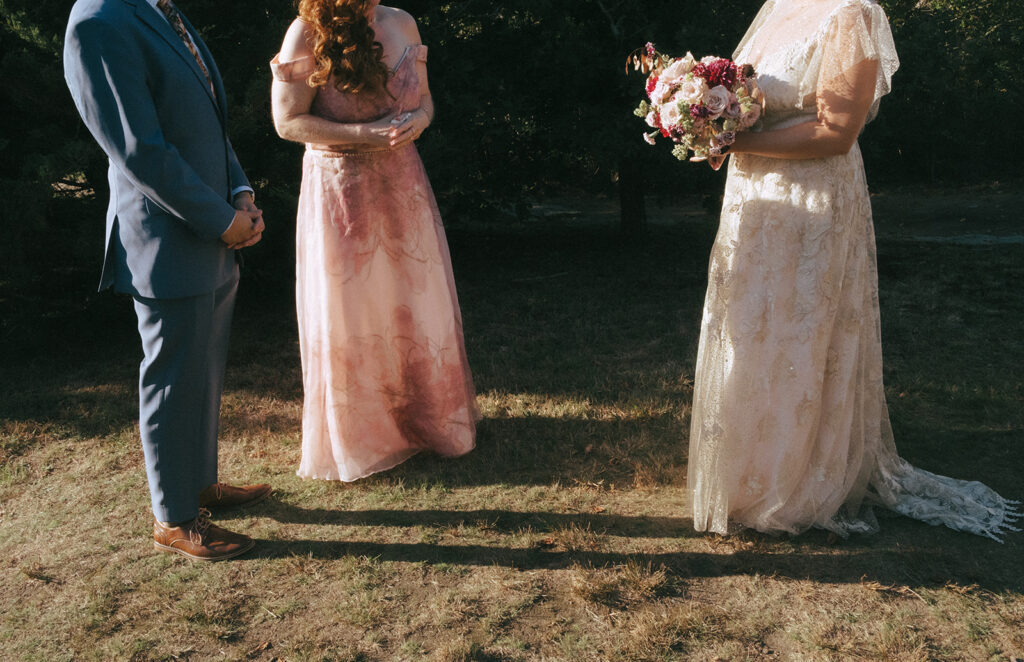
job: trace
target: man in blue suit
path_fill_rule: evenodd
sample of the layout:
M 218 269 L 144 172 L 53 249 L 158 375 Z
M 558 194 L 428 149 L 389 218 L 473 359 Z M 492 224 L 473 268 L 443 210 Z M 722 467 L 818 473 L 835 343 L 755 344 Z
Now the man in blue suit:
M 65 39 L 64 63 L 66 80 L 82 119 L 109 158 L 110 201 L 107 214 L 105 256 L 99 289 L 110 287 L 133 296 L 144 353 L 140 371 L 140 431 L 155 518 L 154 541 L 156 548 L 200 560 L 223 560 L 252 549 L 253 539 L 210 524 L 208 508 L 251 504 L 269 495 L 269 485 L 234 487 L 217 482 L 217 430 L 229 331 L 238 281 L 236 251 L 260 241 L 264 227 L 261 211 L 254 205 L 253 192 L 228 139 L 225 91 L 213 58 L 195 30 L 170 0 L 78 0 L 72 9 Z

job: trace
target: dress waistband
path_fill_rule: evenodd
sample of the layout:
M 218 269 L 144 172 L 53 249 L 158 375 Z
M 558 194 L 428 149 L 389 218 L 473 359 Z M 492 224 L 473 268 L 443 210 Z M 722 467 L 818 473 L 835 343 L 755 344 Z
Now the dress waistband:
M 384 147 L 363 149 L 343 150 L 336 150 L 324 149 L 307 143 L 306 151 L 318 156 L 327 158 L 356 157 L 377 155 L 397 151 L 405 146 L 395 147 Z

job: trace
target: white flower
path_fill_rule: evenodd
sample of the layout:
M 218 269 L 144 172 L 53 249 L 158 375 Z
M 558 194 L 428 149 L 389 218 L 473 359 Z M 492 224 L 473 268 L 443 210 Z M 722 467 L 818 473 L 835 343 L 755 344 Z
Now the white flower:
M 671 127 L 678 124 L 681 118 L 680 106 L 677 95 L 662 107 L 661 114 L 662 126 L 666 127 Z
M 664 70 L 661 75 L 665 78 L 671 81 L 676 81 L 692 71 L 696 63 L 692 54 L 688 52 L 686 56 L 675 61 Z
M 691 105 L 700 104 L 708 90 L 706 83 L 702 78 L 694 78 L 683 81 L 677 94 L 676 98 Z
M 656 104 L 663 104 L 671 94 L 672 90 L 672 85 L 663 75 L 659 80 L 651 94 L 651 100 Z
M 723 85 L 718 85 L 708 91 L 704 96 L 704 103 L 714 118 L 719 117 L 729 105 L 730 97 L 730 92 Z
M 649 126 L 653 128 L 657 128 L 656 114 L 653 110 L 647 114 L 646 118 L 646 122 Z
M 722 59 L 717 56 L 710 55 L 703 57 L 700 61 L 701 63 L 706 65 L 715 62 L 720 59 Z

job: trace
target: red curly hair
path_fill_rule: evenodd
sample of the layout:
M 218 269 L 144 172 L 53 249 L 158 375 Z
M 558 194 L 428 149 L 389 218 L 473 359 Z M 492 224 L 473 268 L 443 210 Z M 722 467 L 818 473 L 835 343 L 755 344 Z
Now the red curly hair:
M 312 27 L 313 33 L 311 46 L 315 61 L 315 69 L 307 80 L 310 86 L 315 87 L 326 85 L 333 74 L 337 89 L 342 92 L 353 93 L 386 91 L 391 72 L 383 61 L 383 45 L 376 40 L 376 35 L 367 18 L 367 12 L 371 5 L 370 0 L 299 0 L 299 17 Z

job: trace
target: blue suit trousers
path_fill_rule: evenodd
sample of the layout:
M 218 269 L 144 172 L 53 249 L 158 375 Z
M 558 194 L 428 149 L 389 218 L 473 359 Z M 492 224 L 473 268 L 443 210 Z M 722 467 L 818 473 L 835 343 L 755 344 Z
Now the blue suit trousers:
M 140 368 L 140 431 L 154 515 L 158 521 L 176 523 L 195 518 L 198 512 L 198 494 L 217 481 L 219 414 L 231 322 L 238 284 L 237 272 L 235 277 L 215 291 L 203 295 L 170 299 L 152 299 L 135 295 L 134 303 L 144 355 Z

